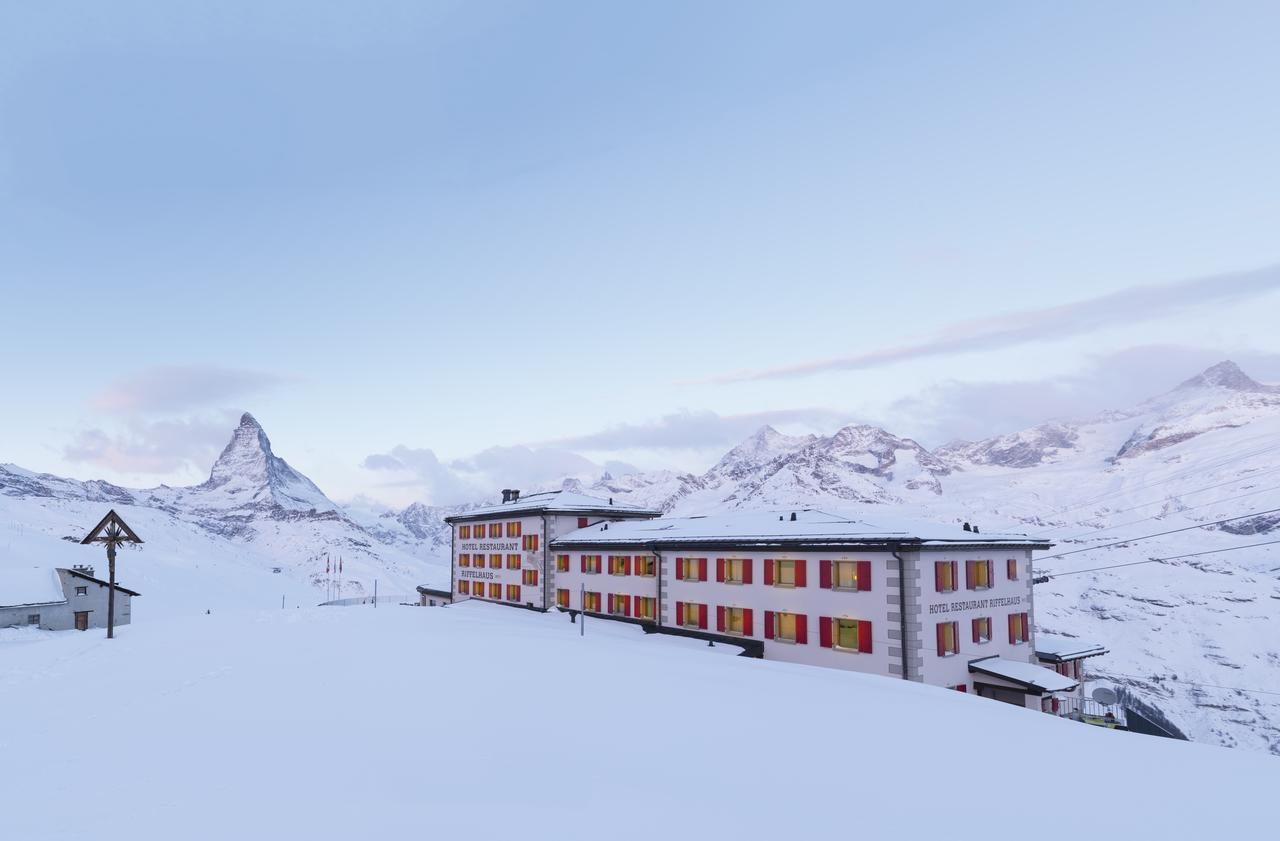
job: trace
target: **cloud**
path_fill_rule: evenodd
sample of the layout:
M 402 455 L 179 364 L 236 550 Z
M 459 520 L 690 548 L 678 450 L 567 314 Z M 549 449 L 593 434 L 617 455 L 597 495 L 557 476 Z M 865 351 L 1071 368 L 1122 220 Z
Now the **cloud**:
M 113 433 L 96 427 L 80 431 L 63 450 L 63 457 L 70 462 L 89 464 L 124 474 L 170 474 L 190 470 L 201 473 L 206 471 L 226 444 L 234 424 L 234 414 L 214 419 L 193 419 L 146 422 L 136 418 L 126 422 L 122 430 Z
M 898 401 L 889 408 L 889 422 L 908 431 L 920 440 L 934 446 L 954 439 L 977 440 L 1033 426 L 1052 419 L 1066 420 L 1086 418 L 1109 409 L 1127 409 L 1175 386 L 1228 356 L 1258 381 L 1280 381 L 1280 355 L 1245 351 L 1226 354 L 1221 350 L 1174 345 L 1147 345 L 1093 357 L 1084 370 L 1072 375 L 1041 380 L 977 383 L 950 381 L 933 387 L 919 394 Z
M 1280 266 L 1261 270 L 1207 277 L 1171 283 L 1139 286 L 1075 302 L 951 324 L 931 338 L 916 343 L 887 347 L 852 355 L 759 370 L 734 372 L 700 382 L 722 383 L 803 377 L 823 372 L 876 368 L 903 361 L 947 354 L 1007 348 L 1035 341 L 1081 335 L 1116 325 L 1157 319 L 1195 306 L 1244 300 L 1280 289 Z
M 145 370 L 131 377 L 118 380 L 91 398 L 92 407 L 101 411 L 119 414 L 181 412 L 203 407 L 221 405 L 227 401 L 276 386 L 288 380 L 284 377 L 263 372 L 207 366 L 161 366 Z
M 597 432 L 542 442 L 547 445 L 602 452 L 612 452 L 639 449 L 702 450 L 713 447 L 732 447 L 764 425 L 796 424 L 819 430 L 842 425 L 855 420 L 848 412 L 819 408 L 802 408 L 790 410 L 776 410 L 723 416 L 711 411 L 685 411 L 669 414 L 652 421 L 619 424 Z

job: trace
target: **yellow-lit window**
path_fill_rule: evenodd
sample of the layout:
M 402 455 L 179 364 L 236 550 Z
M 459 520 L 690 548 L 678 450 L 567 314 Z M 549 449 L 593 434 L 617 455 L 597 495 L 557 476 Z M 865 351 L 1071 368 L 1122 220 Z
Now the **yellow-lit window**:
M 557 589 L 556 594 L 556 602 L 559 607 L 569 608 L 570 592 L 568 589 Z
M 775 614 L 775 638 L 786 641 L 796 641 L 797 625 L 797 615 L 793 613 L 786 613 L 780 612 Z
M 956 562 L 952 561 L 937 561 L 935 564 L 935 583 L 937 592 L 952 592 L 957 589 L 956 580 Z
M 967 573 L 969 577 L 969 589 L 981 590 L 988 589 L 992 586 L 992 562 L 988 560 L 974 560 L 967 562 Z
M 506 537 L 510 538 L 519 537 L 522 535 L 522 523 L 517 521 L 518 522 L 508 522 L 506 525 Z
M 959 653 L 959 644 L 957 628 L 958 622 L 946 622 L 937 624 L 937 652 L 939 656 L 951 656 Z
M 500 538 L 502 535 L 502 531 L 503 525 L 500 523 L 491 523 L 488 527 L 488 536 L 491 538 Z
M 519 602 L 521 599 L 521 586 L 516 584 L 508 584 L 506 590 L 506 599 L 509 601 Z
M 744 561 L 740 559 L 725 559 L 724 564 L 724 579 L 726 583 L 739 584 L 744 582 L 743 572 L 744 568 Z
M 561 554 L 556 556 L 556 570 L 560 572 L 569 572 L 570 556 L 566 554 Z
M 465 580 L 458 582 L 458 592 L 462 594 L 469 594 L 470 588 L 470 582 Z
M 629 573 L 630 560 L 630 556 L 609 556 L 609 572 L 613 575 L 625 575 Z
M 458 560 L 459 566 L 466 567 L 470 566 L 470 554 L 465 553 L 460 555 Z
M 459 539 L 470 539 L 471 533 L 471 525 L 461 525 L 459 528 Z
M 506 556 L 507 560 L 507 569 L 520 569 L 521 565 L 521 555 L 517 554 L 509 554 Z
M 522 584 L 529 586 L 536 586 L 538 583 L 538 569 L 525 569 L 522 574 Z
M 600 612 L 601 602 L 601 594 L 598 592 L 586 592 L 584 595 L 584 610 L 591 612 Z
M 596 574 L 601 573 L 601 566 L 602 556 L 598 555 L 582 555 L 582 571 L 587 573 Z
M 834 641 L 835 647 L 848 650 L 855 651 L 859 650 L 859 621 L 851 619 L 838 618 L 834 620 L 835 628 Z
M 785 586 L 795 586 L 796 582 L 796 563 L 792 560 L 775 560 L 775 570 L 774 581 L 776 585 Z
M 1029 640 L 1029 618 L 1027 613 L 1009 614 L 1009 628 L 1010 642 L 1015 644 L 1024 643 Z
M 500 569 L 502 566 L 502 560 L 503 556 L 500 554 L 491 554 L 489 557 L 489 567 L 495 569 Z
M 677 577 L 687 581 L 702 581 L 706 580 L 704 573 L 707 563 L 707 558 L 677 558 L 677 564 L 678 570 Z
M 701 604 L 686 602 L 683 605 L 683 615 L 681 618 L 681 624 L 687 627 L 699 627 L 701 622 Z
M 656 558 L 653 556 L 640 555 L 635 557 L 634 562 L 635 575 L 639 576 L 652 577 L 656 575 Z
M 524 535 L 522 543 L 522 548 L 526 551 L 536 551 L 539 547 L 539 535 L 534 534 L 532 535 Z
M 834 587 L 838 589 L 855 590 L 859 589 L 858 566 L 857 561 L 835 561 L 834 566 Z
M 725 631 L 734 634 L 744 634 L 744 609 L 738 608 L 728 607 L 724 609 L 725 619 Z
M 488 589 L 488 596 L 492 599 L 501 599 L 501 584 L 494 582 L 489 584 Z
M 637 618 L 653 620 L 656 616 L 656 599 L 649 597 L 635 597 L 635 614 Z

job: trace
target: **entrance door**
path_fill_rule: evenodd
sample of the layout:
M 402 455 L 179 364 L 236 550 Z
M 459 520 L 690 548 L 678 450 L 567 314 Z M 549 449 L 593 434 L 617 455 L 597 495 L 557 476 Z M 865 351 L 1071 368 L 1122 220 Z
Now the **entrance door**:
M 89 611 L 81 611 L 74 614 L 75 626 L 75 630 L 84 631 L 88 629 L 89 621 Z

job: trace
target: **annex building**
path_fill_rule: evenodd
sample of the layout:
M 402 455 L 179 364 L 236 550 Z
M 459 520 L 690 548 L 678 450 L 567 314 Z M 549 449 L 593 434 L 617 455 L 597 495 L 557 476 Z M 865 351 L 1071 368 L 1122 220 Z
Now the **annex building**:
M 554 608 L 647 625 L 653 629 L 739 643 L 771 659 L 853 670 L 948 687 L 1023 706 L 1051 710 L 1053 696 L 1076 689 L 1079 678 L 1039 664 L 1034 645 L 1032 553 L 1051 544 L 1019 534 L 983 534 L 957 525 L 860 521 L 813 509 L 779 512 L 740 512 L 704 517 L 675 518 L 602 499 L 561 492 L 529 496 L 448 518 L 454 529 L 453 592 L 455 599 L 480 598 L 543 610 Z

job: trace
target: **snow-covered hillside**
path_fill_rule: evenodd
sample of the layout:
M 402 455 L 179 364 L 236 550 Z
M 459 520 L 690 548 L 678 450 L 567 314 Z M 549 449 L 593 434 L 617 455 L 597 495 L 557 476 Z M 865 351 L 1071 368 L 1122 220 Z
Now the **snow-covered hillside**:
M 475 602 L 444 608 L 331 608 L 216 612 L 133 624 L 110 643 L 99 633 L 1 638 L 0 708 L 11 726 L 0 727 L 0 752 L 18 766 L 0 788 L 5 837 L 55 839 L 381 838 L 385 837 L 625 839 L 671 835 L 754 839 L 839 837 L 980 839 L 1009 829 L 1049 841 L 1081 838 L 1080 812 L 1109 835 L 1127 838 L 1260 838 L 1268 836 L 1280 763 L 1270 757 L 1096 728 L 950 691 L 874 676 L 735 657 L 692 640 L 646 635 L 633 625 L 590 621 L 583 638 L 562 614 L 541 615 Z

